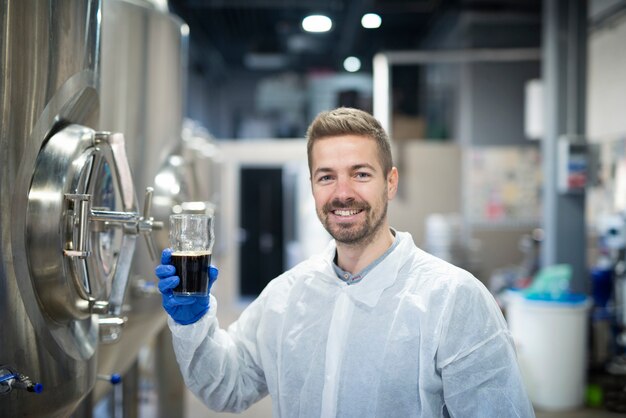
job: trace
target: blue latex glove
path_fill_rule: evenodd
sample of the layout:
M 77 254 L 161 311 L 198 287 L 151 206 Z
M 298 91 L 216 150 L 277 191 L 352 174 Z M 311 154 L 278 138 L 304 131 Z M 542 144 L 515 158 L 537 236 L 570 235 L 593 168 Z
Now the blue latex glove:
M 168 248 L 162 251 L 161 264 L 155 268 L 156 275 L 159 279 L 158 287 L 162 295 L 162 304 L 167 313 L 179 324 L 186 325 L 194 323 L 200 319 L 209 310 L 209 296 L 177 296 L 173 294 L 173 289 L 178 285 L 180 280 L 176 273 L 175 267 L 171 263 L 171 256 L 172 250 Z M 218 269 L 213 266 L 209 266 L 209 282 L 208 286 L 209 292 L 218 275 Z

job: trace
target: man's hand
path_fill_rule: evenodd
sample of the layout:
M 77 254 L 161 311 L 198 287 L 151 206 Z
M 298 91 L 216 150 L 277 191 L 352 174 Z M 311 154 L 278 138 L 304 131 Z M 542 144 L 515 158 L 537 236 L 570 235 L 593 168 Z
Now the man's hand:
M 176 273 L 175 267 L 171 263 L 171 249 L 165 249 L 162 253 L 161 264 L 156 267 L 155 271 L 156 275 L 159 279 L 158 288 L 162 295 L 162 304 L 167 313 L 179 324 L 186 325 L 194 323 L 200 319 L 209 309 L 209 296 L 174 296 L 173 289 L 179 284 L 180 280 Z M 208 288 L 209 292 L 218 275 L 218 269 L 213 266 L 209 266 L 209 283 Z

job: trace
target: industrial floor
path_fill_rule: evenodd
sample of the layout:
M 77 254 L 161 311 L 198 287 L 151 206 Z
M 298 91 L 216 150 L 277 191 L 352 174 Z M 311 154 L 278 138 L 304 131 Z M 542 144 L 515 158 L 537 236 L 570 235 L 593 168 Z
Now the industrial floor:
M 240 414 L 220 413 L 213 412 L 207 408 L 190 392 L 186 390 L 185 397 L 185 406 L 186 412 L 184 418 L 233 418 L 237 417 L 246 418 L 271 418 L 271 400 L 267 397 Z M 536 418 L 615 418 L 624 417 L 625 415 L 601 409 L 582 409 L 573 411 L 554 412 L 536 411 Z M 156 400 L 152 395 L 144 398 L 140 404 L 139 418 L 152 418 L 158 416 L 156 409 Z M 109 418 L 122 415 L 107 413 L 102 410 L 100 414 L 96 413 L 93 418 Z
M 562 412 L 546 412 L 536 411 L 536 418 L 615 418 L 624 417 L 624 414 L 612 412 L 606 410 L 594 409 L 582 409 L 582 410 Z
M 185 413 L 181 418 L 232 418 L 236 417 L 247 418 L 272 418 L 271 400 L 268 396 L 252 406 L 241 414 L 223 413 L 217 413 L 210 410 L 188 390 L 185 388 L 183 393 Z M 142 378 L 140 380 L 138 418 L 153 418 L 158 416 L 157 405 L 157 396 L 155 388 L 154 375 L 148 372 L 155 369 L 153 367 L 143 368 Z M 536 418 L 613 418 L 626 417 L 626 414 L 615 413 L 602 408 L 594 409 L 584 408 L 579 410 L 556 412 L 551 412 L 536 410 Z M 122 393 L 102 401 L 94 411 L 93 418 L 115 418 L 124 416 L 123 412 L 120 413 Z M 147 362 L 148 365 L 153 363 Z
M 232 418 L 236 417 L 249 418 L 271 418 L 271 402 L 268 397 L 259 402 L 243 413 L 237 415 L 222 413 L 216 413 L 211 411 L 202 404 L 191 392 L 187 391 L 185 400 L 186 408 L 186 413 L 185 418 Z M 615 418 L 624 417 L 624 415 L 600 409 L 583 409 L 575 411 L 551 412 L 536 411 L 536 418 Z
M 268 418 L 272 418 L 271 407 L 271 401 L 269 397 L 267 397 L 255 404 L 247 410 L 240 414 L 224 413 L 217 413 L 210 410 L 195 397 L 190 391 L 186 391 L 186 396 L 185 401 L 186 411 L 185 418 Z

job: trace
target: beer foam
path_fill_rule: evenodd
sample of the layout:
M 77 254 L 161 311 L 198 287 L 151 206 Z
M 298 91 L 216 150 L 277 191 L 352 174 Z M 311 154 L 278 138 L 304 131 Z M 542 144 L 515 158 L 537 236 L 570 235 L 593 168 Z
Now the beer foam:
M 197 250 L 195 251 L 176 251 L 171 253 L 172 256 L 187 256 L 185 257 L 194 256 L 201 256 L 210 255 L 213 253 L 209 250 Z

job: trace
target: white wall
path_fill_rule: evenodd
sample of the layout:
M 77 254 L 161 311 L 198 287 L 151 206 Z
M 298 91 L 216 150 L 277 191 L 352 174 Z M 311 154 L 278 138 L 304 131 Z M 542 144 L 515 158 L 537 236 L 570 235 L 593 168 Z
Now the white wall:
M 399 195 L 390 204 L 388 213 L 390 225 L 398 230 L 410 232 L 418 246 L 424 246 L 425 217 L 433 213 L 441 213 L 445 214 L 454 213 L 461 214 L 461 147 L 453 143 L 431 142 L 414 140 L 396 144 L 396 151 L 395 162 L 399 169 Z
M 589 40 L 588 61 L 587 130 L 590 140 L 594 142 L 626 138 L 626 16 L 622 16 L 620 19 L 605 27 L 592 33 Z

